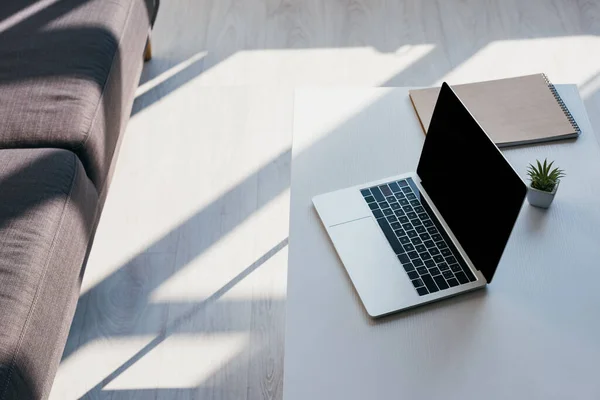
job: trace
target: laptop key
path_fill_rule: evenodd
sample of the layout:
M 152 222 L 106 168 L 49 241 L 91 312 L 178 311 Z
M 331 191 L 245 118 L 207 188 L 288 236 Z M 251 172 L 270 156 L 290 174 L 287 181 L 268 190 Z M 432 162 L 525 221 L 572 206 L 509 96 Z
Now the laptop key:
M 455 273 L 462 272 L 462 268 L 457 264 L 452 264 L 451 266 L 450 264 L 450 269 Z
M 363 196 L 364 197 L 370 196 L 371 194 L 370 190 L 368 189 L 363 189 L 362 188 L 361 193 Z
M 421 220 L 417 219 L 413 219 L 411 222 L 414 224 L 412 225 L 418 226 L 422 226 L 422 224 Z
M 449 257 L 447 257 L 446 260 L 449 264 L 455 263 L 457 262 L 455 258 L 456 257 L 451 256 Z M 443 251 L 442 249 L 442 253 L 443 255 Z
M 425 228 L 423 226 L 419 226 L 415 228 L 417 232 L 417 233 L 421 234 L 425 234 Z M 429 237 L 430 236 L 426 237 L 429 238 Z
M 412 191 L 410 187 L 402 187 L 402 191 L 405 193 L 412 193 Z
M 400 210 L 394 210 L 394 214 L 399 217 L 404 216 L 405 214 L 403 210 L 399 209 Z
M 412 207 L 410 205 L 406 205 L 402 207 L 404 211 L 408 213 L 408 212 L 412 212 Z
M 384 201 L 385 199 L 379 188 L 375 187 L 373 187 L 372 189 L 371 187 L 371 192 L 375 199 L 379 202 Z
M 398 185 L 401 187 L 407 187 L 409 185 L 407 181 L 405 180 L 399 180 L 401 181 L 397 181 Z
M 429 269 L 429 271 L 432 276 L 435 275 L 439 275 L 440 273 L 439 269 L 436 267 Z
M 471 271 L 468 267 L 465 267 L 463 270 L 463 271 L 471 283 L 477 279 L 475 277 Z
M 389 206 L 387 202 L 383 201 L 378 203 L 379 207 L 383 209 L 385 208 L 389 208 Z
M 407 216 L 403 216 L 399 217 L 399 219 L 400 223 L 404 224 L 409 223 L 409 220 Z
M 367 203 L 371 203 L 376 201 L 375 200 L 373 196 L 369 195 L 364 198 Z
M 399 205 L 397 202 L 394 202 L 390 204 L 391 209 L 397 211 L 401 209 L 400 203 Z
M 396 254 L 400 254 L 404 253 L 404 248 L 397 239 L 393 231 L 390 227 L 388 223 L 385 219 L 378 219 L 377 221 L 381 228 L 389 243 Z
M 435 247 L 435 243 L 433 242 L 434 241 L 428 240 L 423 243 L 429 248 L 433 248 Z
M 420 253 L 422 259 L 425 260 L 430 260 L 432 257 L 429 253 L 425 252 L 424 253 Z
M 445 277 L 443 278 L 449 279 L 454 277 L 454 275 L 450 270 L 446 270 L 442 272 L 442 275 Z
M 437 244 L 438 248 L 443 249 L 448 247 L 448 245 L 444 242 L 437 242 Z
M 383 218 L 384 216 L 381 210 L 373 210 L 372 212 L 374 216 L 378 219 Z
M 418 245 L 423 243 L 422 242 L 420 238 L 416 236 L 417 237 L 412 238 L 412 240 L 411 240 L 414 245 Z
M 406 236 L 403 236 L 399 238 L 399 240 L 403 245 L 408 244 L 410 243 L 410 239 Z M 398 232 L 397 230 L 396 232 Z
M 370 203 L 368 204 L 371 210 L 375 210 L 379 208 L 379 205 L 376 203 Z
M 396 182 L 392 182 L 388 184 L 389 188 L 395 193 L 400 192 L 401 190 L 399 186 Z
M 408 275 L 410 279 L 414 279 L 419 278 L 419 274 L 415 271 L 410 271 L 412 272 L 408 272 Z
M 444 262 L 437 264 L 438 268 L 442 271 L 445 271 L 450 270 L 450 266 L 446 263 Z
M 415 251 L 410 251 L 408 254 L 408 255 L 411 259 L 415 259 L 419 258 L 419 256 L 417 252 Z
M 443 249 L 441 252 L 441 253 L 444 257 L 448 257 L 452 255 L 452 253 L 450 249 Z
M 415 213 L 416 211 L 419 215 L 419 217 L 421 217 L 420 213 L 424 213 L 424 209 L 423 207 L 419 205 L 419 206 L 414 207 Z M 426 214 L 425 215 L 426 217 Z
M 390 223 L 395 222 L 399 221 L 398 220 L 396 216 L 392 215 L 390 216 L 388 216 L 387 219 Z
M 395 231 L 396 236 L 401 237 L 401 236 L 405 236 L 406 234 L 404 230 L 400 229 L 396 230 Z
M 452 279 L 448 279 L 447 282 L 448 283 L 450 287 L 454 287 L 459 285 L 459 282 L 454 278 L 450 278 Z
M 415 288 L 422 286 L 424 286 L 423 281 L 420 279 L 416 279 L 412 280 L 412 283 Z
M 402 264 L 406 272 L 408 273 L 415 270 L 414 265 L 413 267 L 412 263 L 405 263 L 407 264 Z
M 415 213 L 411 211 L 412 212 L 407 212 L 407 214 L 405 214 L 409 217 L 407 218 L 413 219 L 417 218 L 416 213 Z
M 417 288 L 417 291 L 420 296 L 421 296 L 425 295 L 429 293 L 425 286 Z
M 440 241 L 442 240 L 442 239 L 441 235 L 437 234 L 433 234 L 432 236 L 432 240 L 437 241 L 435 242 Z
M 403 199 L 399 200 L 400 205 L 403 206 L 407 206 L 409 203 L 410 202 L 406 199 Z
M 435 262 L 432 260 L 430 259 L 425 261 L 425 265 L 427 268 L 431 268 L 436 266 Z
M 415 207 L 420 206 L 420 202 L 419 201 L 415 199 L 416 200 L 412 200 L 411 199 L 410 204 Z
M 386 185 L 382 185 L 378 187 L 385 196 L 389 196 L 393 194 L 390 188 Z
M 412 259 L 414 266 L 418 267 L 421 266 L 425 265 L 421 259 L 414 259 L 413 261 Z
M 412 251 L 414 250 L 414 246 L 410 243 L 409 243 L 405 245 L 404 246 L 405 250 L 408 251 Z
M 405 197 L 404 193 L 400 192 L 395 194 L 396 199 L 400 200 L 401 199 L 405 198 Z
M 384 215 L 389 216 L 393 215 L 393 211 L 389 208 L 387 208 L 383 210 Z
M 441 275 L 438 275 L 433 277 L 438 287 L 442 290 L 449 288 L 449 286 Z
M 398 254 L 398 259 L 399 259 L 401 263 L 405 264 L 410 262 L 410 258 L 405 254 L 400 254 L 399 256 Z
M 386 198 L 389 203 L 396 202 L 396 198 L 392 195 L 391 196 L 387 196 Z
M 416 196 L 412 193 L 408 193 L 410 194 L 406 194 L 406 198 L 410 200 L 412 200 L 416 198 Z
M 428 274 L 423 274 L 425 275 L 421 275 L 421 278 L 430 293 L 436 292 L 439 290 L 434 281 L 432 277 Z
M 409 238 L 415 238 L 419 235 L 412 229 L 407 231 L 407 236 L 408 234 Z
M 401 227 L 407 231 L 408 231 L 413 229 L 412 224 L 408 223 L 403 223 Z
M 426 251 L 426 247 L 424 245 L 420 244 L 418 245 L 416 245 L 416 250 L 420 253 L 424 253 Z
M 429 250 L 432 255 L 435 255 L 440 254 L 440 251 L 435 247 L 431 248 Z
M 394 222 L 390 224 L 392 228 L 393 229 L 395 230 L 403 228 L 402 227 L 402 225 L 398 222 Z
M 444 258 L 440 255 L 435 255 L 434 257 L 433 255 L 433 259 L 437 262 L 435 263 L 440 263 L 444 261 Z
M 462 272 L 457 272 L 455 275 L 456 279 L 462 284 L 468 283 L 469 281 L 465 274 L 461 271 Z
M 439 233 L 438 232 L 437 228 L 432 226 L 433 227 L 428 227 L 427 229 L 428 233 L 433 234 Z
M 428 219 L 423 221 L 423 225 L 427 227 L 431 227 L 433 226 L 433 222 L 430 220 Z
M 416 269 L 419 274 L 421 275 L 428 274 L 428 270 L 424 267 L 417 267 Z

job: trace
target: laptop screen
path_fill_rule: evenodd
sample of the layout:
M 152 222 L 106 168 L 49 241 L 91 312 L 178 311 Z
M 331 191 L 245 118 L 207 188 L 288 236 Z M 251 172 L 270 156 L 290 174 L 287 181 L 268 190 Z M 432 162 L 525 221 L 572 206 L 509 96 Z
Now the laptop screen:
M 444 83 L 441 89 L 427 133 L 417 170 L 423 186 L 446 222 L 477 269 L 491 282 L 527 192 L 526 185 L 448 85 Z

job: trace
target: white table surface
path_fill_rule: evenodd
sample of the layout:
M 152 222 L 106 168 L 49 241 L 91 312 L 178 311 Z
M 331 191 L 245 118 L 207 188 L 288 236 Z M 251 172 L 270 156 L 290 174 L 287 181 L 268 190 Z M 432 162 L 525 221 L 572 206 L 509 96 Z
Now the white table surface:
M 551 209 L 544 212 L 525 203 L 493 281 L 487 288 L 378 320 L 369 319 L 312 206 L 311 198 L 315 195 L 416 169 L 424 137 L 410 103 L 406 88 L 303 89 L 295 91 L 289 259 L 284 380 L 284 400 L 345 399 L 600 399 L 600 151 L 575 85 L 559 86 L 558 90 L 583 131 L 578 140 L 503 150 L 508 159 L 524 178 L 527 164 L 535 159 L 548 157 L 567 171 Z

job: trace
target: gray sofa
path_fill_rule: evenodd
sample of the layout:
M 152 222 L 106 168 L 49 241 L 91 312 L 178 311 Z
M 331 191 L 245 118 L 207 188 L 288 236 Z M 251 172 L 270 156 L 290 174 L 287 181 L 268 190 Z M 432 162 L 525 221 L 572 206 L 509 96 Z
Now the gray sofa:
M 106 196 L 121 137 L 128 120 L 141 71 L 147 38 L 158 8 L 157 0 L 1 0 L 0 5 L 0 400 L 47 398 L 62 354 L 78 298 L 81 279 L 96 227 Z

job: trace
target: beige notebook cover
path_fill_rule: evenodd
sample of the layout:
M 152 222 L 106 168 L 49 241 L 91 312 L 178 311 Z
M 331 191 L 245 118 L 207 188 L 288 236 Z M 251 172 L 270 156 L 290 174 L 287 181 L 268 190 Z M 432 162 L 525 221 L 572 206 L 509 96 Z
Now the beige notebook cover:
M 580 131 L 576 123 L 553 86 L 543 73 L 525 76 L 482 82 L 451 86 L 482 127 L 499 147 L 548 141 L 577 137 Z M 440 88 L 428 88 L 408 91 L 424 131 L 428 128 Z

